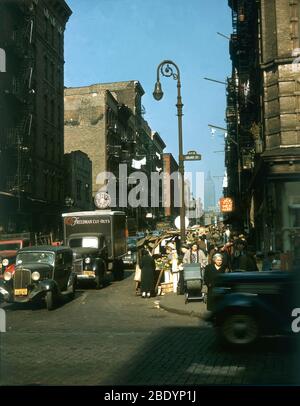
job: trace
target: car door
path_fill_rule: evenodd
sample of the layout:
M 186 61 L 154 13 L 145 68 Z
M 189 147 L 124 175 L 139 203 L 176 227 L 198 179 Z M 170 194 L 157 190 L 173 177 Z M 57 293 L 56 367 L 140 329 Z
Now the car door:
M 66 270 L 65 272 L 64 253 L 62 252 L 58 252 L 56 255 L 54 273 L 54 279 L 56 282 L 60 290 L 63 291 L 64 289 L 64 283 L 66 276 L 65 277 Z
M 290 275 L 282 274 L 277 277 L 271 278 L 266 284 L 267 288 L 264 293 L 260 295 L 260 299 L 265 303 L 267 309 L 270 309 L 270 313 L 268 315 L 268 320 L 266 320 L 267 324 L 274 327 L 277 331 L 282 332 L 290 330 L 290 317 L 293 305 L 293 294 L 292 281 Z
M 70 276 L 73 271 L 73 255 L 72 251 L 66 251 L 63 256 L 64 266 L 64 275 L 63 284 L 66 290 Z

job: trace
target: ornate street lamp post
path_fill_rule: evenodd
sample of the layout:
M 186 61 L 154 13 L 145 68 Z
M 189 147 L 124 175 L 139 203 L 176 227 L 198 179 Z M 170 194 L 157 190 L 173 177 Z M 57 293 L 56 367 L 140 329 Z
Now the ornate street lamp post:
M 184 162 L 183 151 L 182 128 L 182 110 L 183 106 L 181 96 L 181 91 L 180 72 L 178 67 L 173 61 L 169 60 L 164 60 L 158 65 L 157 70 L 157 82 L 156 80 L 153 96 L 157 101 L 161 100 L 163 96 L 163 92 L 159 78 L 161 72 L 161 76 L 170 77 L 177 81 L 177 101 L 176 108 L 177 106 L 178 126 L 179 157 L 180 188 L 181 203 L 180 206 L 180 233 L 182 243 L 185 239 L 185 216 L 184 175 Z M 174 72 L 173 67 L 175 68 L 176 72 Z

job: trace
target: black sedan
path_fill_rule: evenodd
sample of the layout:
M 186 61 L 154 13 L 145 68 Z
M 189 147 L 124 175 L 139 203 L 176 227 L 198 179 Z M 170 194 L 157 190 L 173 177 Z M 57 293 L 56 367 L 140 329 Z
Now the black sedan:
M 214 324 L 223 343 L 238 346 L 243 346 L 251 344 L 257 340 L 259 336 L 265 335 L 292 334 L 292 315 L 294 310 L 300 307 L 300 297 L 299 293 L 300 283 L 300 279 L 298 273 L 294 272 L 276 271 L 269 272 L 236 272 L 219 275 L 214 285 L 212 296 L 212 310 L 205 318 Z
M 72 298 L 75 294 L 76 280 L 76 275 L 73 269 L 73 254 L 71 249 L 67 247 L 38 246 L 36 247 L 30 247 L 19 250 L 17 254 L 15 272 L 4 271 L 3 280 L 0 280 L 0 298 L 6 302 L 15 303 L 22 303 L 37 300 L 45 300 L 48 311 L 54 309 L 58 302 L 58 300 L 62 294 L 69 294 Z

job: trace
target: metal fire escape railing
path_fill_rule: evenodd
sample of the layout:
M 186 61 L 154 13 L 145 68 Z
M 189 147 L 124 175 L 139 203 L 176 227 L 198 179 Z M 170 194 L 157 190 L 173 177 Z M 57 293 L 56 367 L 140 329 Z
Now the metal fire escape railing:
M 16 169 L 14 173 L 8 174 L 6 184 L 7 191 L 16 194 L 18 198 L 18 207 L 21 208 L 21 198 L 23 192 L 30 192 L 31 176 L 32 167 L 30 157 L 32 142 L 31 138 L 33 126 L 35 89 L 33 89 L 34 81 L 34 49 L 33 45 L 34 27 L 34 9 L 28 9 L 26 14 L 24 14 L 24 25 L 15 30 L 13 34 L 15 50 L 15 54 L 18 58 L 20 51 L 22 63 L 18 72 L 12 78 L 12 82 L 11 93 L 19 103 L 20 114 L 18 122 L 15 127 L 2 130 L 3 134 L 1 134 L 2 142 L 2 150 L 5 150 L 6 154 L 15 160 L 16 164 Z
M 236 140 L 238 141 L 241 158 L 242 169 L 247 170 L 252 169 L 255 151 L 254 146 L 254 140 L 249 130 L 253 123 L 253 118 L 250 112 L 254 107 L 250 104 L 251 100 L 248 96 L 251 91 L 250 87 L 251 85 L 250 79 L 251 71 L 251 47 L 254 47 L 252 36 L 253 27 L 251 27 L 253 15 L 253 2 L 246 0 L 238 0 L 235 7 L 232 11 L 232 17 L 233 33 L 231 37 L 230 50 L 233 66 L 234 89 L 229 89 L 228 98 L 227 116 L 229 116 L 229 132 L 232 131 L 236 133 Z M 235 117 L 236 122 L 236 126 L 230 124 L 230 118 Z

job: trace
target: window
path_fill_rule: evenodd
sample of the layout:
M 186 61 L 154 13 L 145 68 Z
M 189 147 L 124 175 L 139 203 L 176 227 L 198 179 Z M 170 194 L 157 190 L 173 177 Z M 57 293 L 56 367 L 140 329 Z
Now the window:
M 82 184 L 80 180 L 78 180 L 76 181 L 77 191 L 77 200 L 79 200 L 80 202 L 81 198 L 81 186 Z
M 64 261 L 66 265 L 67 266 L 71 267 L 72 266 L 73 258 L 72 252 L 67 252 L 65 253 L 64 254 L 64 259 L 65 257 Z
M 62 253 L 60 253 L 56 255 L 56 260 L 55 262 L 57 266 L 60 266 L 64 264 L 64 258 Z
M 70 248 L 80 248 L 78 247 L 87 248 L 99 248 L 99 242 L 97 237 L 83 237 L 81 238 L 76 238 L 70 239 L 69 244 Z
M 0 48 L 0 73 L 5 73 L 6 71 L 6 53 L 4 49 Z

